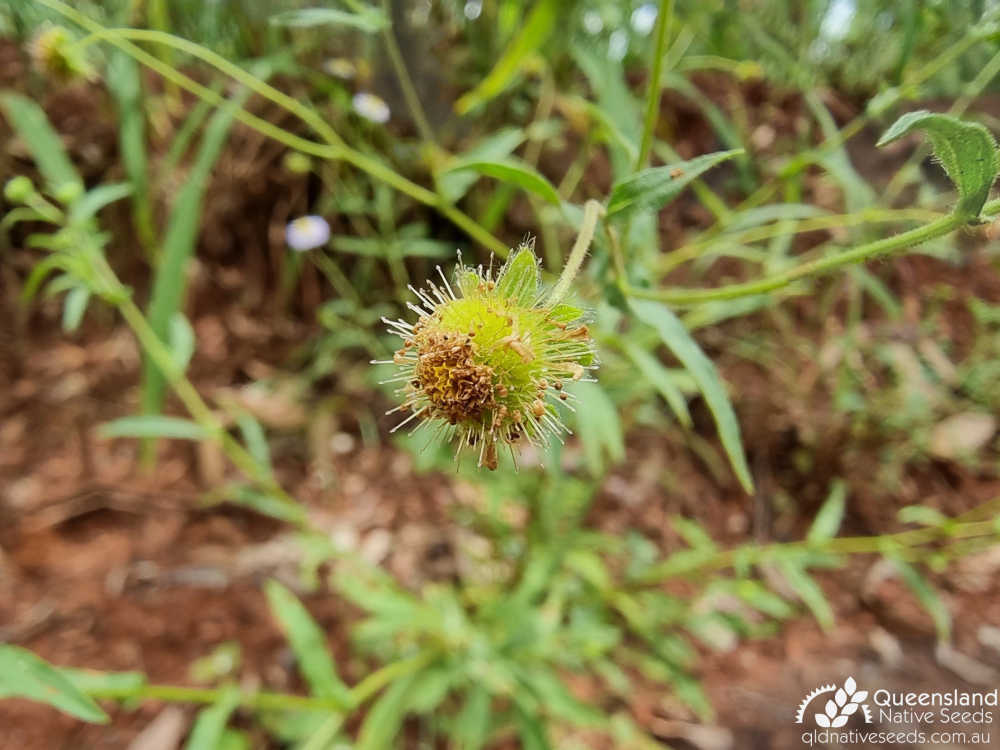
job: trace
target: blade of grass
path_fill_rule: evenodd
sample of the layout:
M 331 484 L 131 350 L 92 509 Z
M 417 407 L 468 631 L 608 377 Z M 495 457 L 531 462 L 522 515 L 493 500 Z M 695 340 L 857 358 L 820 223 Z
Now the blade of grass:
M 205 189 L 212 169 L 220 154 L 232 123 L 235 110 L 242 106 L 249 93 L 244 90 L 234 95 L 229 104 L 217 112 L 206 126 L 199 150 L 184 186 L 178 196 L 171 212 L 162 249 L 162 257 L 157 269 L 148 311 L 149 323 L 161 340 L 168 341 L 171 318 L 181 309 L 186 283 L 185 270 L 196 243 Z M 166 390 L 165 376 L 147 359 L 145 366 L 141 403 L 143 414 L 155 414 L 161 410 Z

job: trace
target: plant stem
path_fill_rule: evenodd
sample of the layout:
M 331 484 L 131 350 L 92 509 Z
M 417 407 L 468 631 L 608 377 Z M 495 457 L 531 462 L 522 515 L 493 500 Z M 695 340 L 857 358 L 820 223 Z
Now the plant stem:
M 684 263 L 700 257 L 717 243 L 723 241 L 729 245 L 742 245 L 785 235 L 869 224 L 911 221 L 931 221 L 940 218 L 942 214 L 924 209 L 867 209 L 854 213 L 813 217 L 795 220 L 792 225 L 783 221 L 751 228 L 740 232 L 697 238 L 692 242 L 665 254 L 657 262 L 657 272 L 665 274 Z
M 562 300 L 579 271 L 593 238 L 599 218 L 604 212 L 604 208 L 598 201 L 588 200 L 584 206 L 583 217 L 579 233 L 557 283 L 545 303 L 545 307 L 552 308 Z
M 660 0 L 655 30 L 655 46 L 646 99 L 646 108 L 643 131 L 639 152 L 634 171 L 638 171 L 645 167 L 648 161 L 652 145 L 655 128 L 658 120 L 660 107 L 661 79 L 667 39 L 673 8 L 673 0 Z
M 369 675 L 350 690 L 346 701 L 330 697 L 311 697 L 265 691 L 240 693 L 240 706 L 258 710 L 316 711 L 345 712 L 358 708 L 385 686 L 396 679 L 419 670 L 437 657 L 436 651 L 424 650 L 413 656 L 384 666 Z M 88 690 L 87 694 L 96 699 L 127 700 L 142 699 L 181 703 L 215 704 L 229 688 L 198 688 L 176 685 L 154 684 Z
M 382 0 L 383 11 L 390 22 L 383 30 L 382 34 L 389 55 L 390 61 L 398 78 L 403 95 L 421 137 L 426 143 L 436 146 L 436 140 L 408 70 L 397 41 L 388 0 Z
M 652 567 L 633 582 L 637 585 L 659 584 L 666 580 L 728 568 L 738 563 L 742 566 L 755 565 L 795 552 L 811 552 L 846 555 L 855 554 L 892 554 L 924 547 L 935 541 L 955 539 L 992 538 L 998 534 L 996 521 L 992 520 L 961 521 L 942 527 L 929 527 L 880 536 L 832 538 L 820 541 L 803 541 L 762 545 L 749 545 L 716 552 L 704 557 L 688 556 L 680 558 L 675 562 L 668 559 Z
M 734 284 L 712 289 L 647 290 L 628 287 L 626 293 L 635 297 L 657 300 L 670 304 L 683 305 L 719 300 L 730 300 L 769 292 L 781 288 L 801 279 L 828 273 L 846 266 L 881 257 L 887 256 L 947 234 L 968 223 L 969 217 L 953 214 L 941 218 L 926 225 L 840 253 L 804 263 L 781 273 L 753 281 Z

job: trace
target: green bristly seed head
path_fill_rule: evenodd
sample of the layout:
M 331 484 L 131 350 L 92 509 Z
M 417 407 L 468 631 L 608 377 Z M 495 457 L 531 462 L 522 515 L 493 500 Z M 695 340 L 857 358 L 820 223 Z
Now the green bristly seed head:
M 530 242 L 519 246 L 495 277 L 490 269 L 467 267 L 459 263 L 452 285 L 438 268 L 443 286 L 430 282 L 426 291 L 413 290 L 421 305 L 408 304 L 418 316 L 417 322 L 385 321 L 404 343 L 391 360 L 401 371 L 391 382 L 401 382 L 402 405 L 393 410 L 410 413 L 395 429 L 419 419 L 420 428 L 434 425 L 442 438 L 457 443 L 457 454 L 468 446 L 478 454 L 478 465 L 496 469 L 499 444 L 512 446 L 523 439 L 539 447 L 566 429 L 560 418 L 560 409 L 574 400 L 563 384 L 576 380 L 595 367 L 593 346 L 580 309 L 566 304 L 545 305 L 539 289 L 539 265 Z

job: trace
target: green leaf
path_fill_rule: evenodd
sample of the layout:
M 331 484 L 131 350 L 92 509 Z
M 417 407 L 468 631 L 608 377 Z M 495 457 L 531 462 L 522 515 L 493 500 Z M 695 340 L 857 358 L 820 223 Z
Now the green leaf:
M 607 453 L 612 463 L 616 463 L 624 459 L 625 451 L 623 430 L 617 409 L 602 387 L 596 383 L 580 381 L 572 386 L 579 402 L 575 415 L 578 430 L 583 448 L 584 456 L 589 472 L 594 476 L 600 476 L 604 469 L 604 454 Z
M 515 707 L 515 717 L 522 750 L 552 750 L 545 727 L 534 712 L 529 710 L 518 703 Z
M 674 516 L 671 520 L 672 526 L 688 545 L 691 548 L 696 550 L 715 553 L 717 549 L 715 542 L 701 524 L 694 520 L 685 518 L 681 516 Z
M 349 26 L 368 33 L 378 32 L 388 27 L 389 23 L 388 19 L 382 11 L 376 8 L 358 5 L 357 13 L 338 9 L 317 7 L 294 10 L 276 14 L 269 19 L 270 24 L 300 28 L 320 26 Z
M 109 692 L 121 697 L 124 691 L 137 693 L 147 682 L 145 674 L 138 672 L 106 672 L 86 669 L 62 668 L 59 671 L 72 682 L 77 689 L 90 696 L 98 697 Z
M 497 161 L 509 156 L 524 140 L 525 136 L 523 129 L 515 127 L 509 127 L 500 130 L 460 154 L 458 158 L 464 161 L 474 162 L 483 161 Z M 478 178 L 477 174 L 472 170 L 446 170 L 435 175 L 438 190 L 449 202 L 454 203 L 464 196 Z
M 839 530 L 846 508 L 847 487 L 843 480 L 838 479 L 833 482 L 828 496 L 812 524 L 807 536 L 807 543 L 817 543 L 833 538 Z
M 923 110 L 904 114 L 886 131 L 876 145 L 880 147 L 898 139 L 916 129 L 925 132 L 931 143 L 934 153 L 959 192 L 959 201 L 956 211 L 973 218 L 978 216 L 987 198 L 1000 166 L 995 140 L 987 128 L 977 123 L 967 123 L 953 116 L 928 112 Z
M 240 696 L 238 689 L 230 688 L 223 693 L 217 703 L 199 712 L 185 746 L 185 750 L 218 750 L 225 734 L 228 721 L 231 715 L 239 704 Z
M 936 527 L 943 526 L 949 523 L 951 519 L 940 511 L 934 508 L 922 505 L 912 505 L 901 508 L 897 514 L 897 519 L 902 523 L 914 523 L 925 526 Z
M 465 698 L 465 702 L 452 727 L 451 737 L 456 745 L 456 750 L 480 750 L 486 742 L 489 735 L 492 698 L 488 691 L 480 685 L 471 685 Z
M 132 186 L 127 183 L 115 183 L 98 186 L 87 192 L 73 204 L 69 212 L 70 221 L 76 223 L 85 221 L 95 216 L 101 209 L 110 204 L 128 196 L 132 193 Z
M 530 245 L 522 245 L 512 254 L 499 274 L 496 291 L 516 305 L 525 306 L 532 304 L 538 295 L 539 272 L 538 261 Z
M 372 706 L 359 732 L 355 750 L 384 750 L 395 746 L 394 741 L 407 711 L 410 690 L 420 673 L 418 672 L 403 677 L 392 683 Z
M 644 377 L 661 395 L 674 413 L 680 423 L 685 427 L 690 428 L 693 424 L 685 396 L 668 371 L 658 359 L 629 339 L 623 337 L 620 342 L 624 352 L 633 362 Z
M 81 322 L 91 295 L 90 290 L 86 287 L 82 286 L 78 286 L 69 291 L 65 298 L 64 303 L 62 322 L 62 327 L 65 332 L 73 332 L 77 330 Z
M 63 672 L 27 650 L 13 645 L 0 645 L 0 698 L 17 697 L 44 703 L 82 720 L 95 723 L 105 723 L 110 719 L 93 699 L 82 693 Z
M 600 722 L 601 714 L 592 707 L 578 700 L 570 693 L 561 679 L 549 669 L 539 668 L 521 674 L 521 678 L 536 695 L 547 714 L 580 726 L 595 726 Z
M 175 417 L 156 415 L 140 415 L 120 418 L 103 424 L 99 429 L 100 436 L 104 438 L 162 438 L 192 440 L 198 441 L 206 439 L 211 435 L 204 427 L 190 420 Z
M 306 520 L 306 512 L 302 507 L 272 494 L 266 493 L 245 485 L 233 485 L 228 487 L 216 496 L 223 500 L 244 506 L 261 514 L 294 524 L 303 524 Z
M 250 737 L 247 733 L 227 728 L 223 732 L 216 750 L 251 750 L 252 746 Z
M 629 299 L 628 304 L 637 317 L 643 322 L 655 328 L 666 345 L 682 363 L 697 383 L 715 420 L 725 452 L 741 485 L 748 494 L 753 494 L 754 487 L 743 449 L 739 425 L 722 380 L 714 365 L 701 349 L 677 317 L 666 306 L 653 301 Z
M 54 193 L 68 185 L 77 185 L 82 193 L 83 181 L 67 155 L 60 136 L 52 127 L 45 113 L 39 105 L 32 100 L 11 91 L 0 95 L 0 107 L 12 127 L 27 146 L 47 184 L 48 191 Z
M 900 577 L 934 621 L 937 636 L 939 641 L 946 642 L 951 640 L 951 615 L 946 604 L 935 589 L 921 573 L 912 565 L 902 560 L 893 558 L 892 563 L 899 573 Z
M 168 330 L 168 346 L 172 356 L 180 371 L 185 371 L 195 350 L 196 340 L 194 331 L 183 312 L 177 312 L 171 318 Z
M 557 206 L 561 200 L 556 188 L 532 166 L 511 156 L 510 158 L 488 160 L 476 159 L 459 159 L 449 164 L 441 174 L 445 175 L 470 170 L 486 176 L 493 177 L 503 182 L 526 190 Z
M 671 201 L 691 182 L 709 169 L 727 160 L 744 153 L 741 148 L 704 155 L 687 161 L 660 167 L 647 168 L 618 182 L 613 186 L 607 209 L 607 217 L 622 216 L 634 210 L 658 210 Z
M 309 686 L 311 694 L 318 697 L 331 698 L 343 701 L 346 708 L 350 701 L 349 690 L 338 675 L 323 632 L 304 606 L 294 594 L 276 580 L 269 580 L 264 586 L 271 610 L 288 639 L 297 661 L 298 667 Z
M 815 581 L 797 562 L 786 558 L 779 558 L 775 563 L 791 588 L 811 612 L 817 621 L 824 630 L 830 630 L 834 624 L 834 613 L 823 591 Z
M 270 475 L 272 470 L 270 451 L 266 435 L 259 421 L 250 414 L 243 412 L 237 416 L 236 421 L 248 451 L 254 459 L 258 468 L 265 474 Z
M 556 27 L 558 21 L 562 14 L 562 0 L 539 0 L 528 15 L 522 28 L 509 45 L 488 75 L 471 91 L 460 97 L 455 106 L 458 114 L 464 114 L 496 97 L 510 85 L 529 57 L 541 48 Z
M 134 192 L 132 200 L 132 218 L 137 234 L 148 251 L 154 248 L 156 242 L 152 203 L 150 197 L 149 161 L 147 155 L 146 130 L 146 110 L 139 63 L 125 52 L 115 49 L 110 55 L 104 80 L 115 99 L 117 111 L 118 138 L 122 167 Z M 171 170 L 167 168 L 161 173 L 168 174 Z

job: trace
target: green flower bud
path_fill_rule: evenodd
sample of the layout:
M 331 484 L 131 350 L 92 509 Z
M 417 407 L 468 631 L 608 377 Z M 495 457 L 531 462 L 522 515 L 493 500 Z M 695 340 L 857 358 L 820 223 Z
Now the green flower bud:
M 540 447 L 550 438 L 568 430 L 560 419 L 560 409 L 574 399 L 563 384 L 580 379 L 587 369 L 593 369 L 594 350 L 587 326 L 581 322 L 582 310 L 566 304 L 547 305 L 540 294 L 538 263 L 530 243 L 520 246 L 494 278 L 492 269 L 470 268 L 459 263 L 452 286 L 438 267 L 443 286 L 430 282 L 426 291 L 413 290 L 422 305 L 407 304 L 419 317 L 415 323 L 385 320 L 391 331 L 402 338 L 403 344 L 391 360 L 401 372 L 389 382 L 404 383 L 398 392 L 404 402 L 394 410 L 410 413 L 394 430 L 414 420 L 439 427 L 436 431 L 455 444 L 458 455 L 468 446 L 478 453 L 478 466 L 497 469 L 499 445 L 511 446 L 523 439 Z
M 35 192 L 35 188 L 31 180 L 27 176 L 20 175 L 14 177 L 7 181 L 4 188 L 4 196 L 10 203 L 26 203 Z
M 53 194 L 57 201 L 64 205 L 69 205 L 79 198 L 84 192 L 84 187 L 78 181 L 69 181 L 59 185 L 54 189 Z

